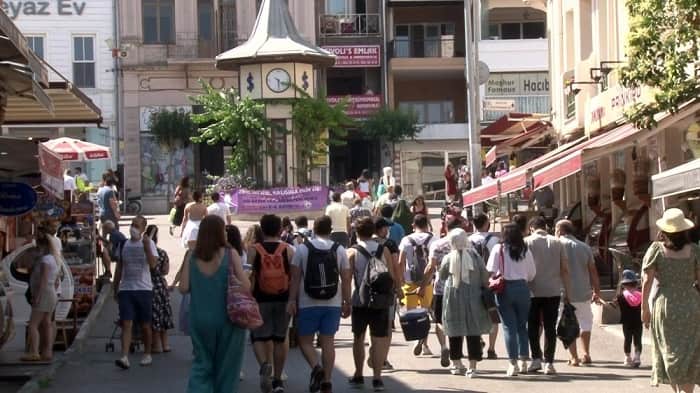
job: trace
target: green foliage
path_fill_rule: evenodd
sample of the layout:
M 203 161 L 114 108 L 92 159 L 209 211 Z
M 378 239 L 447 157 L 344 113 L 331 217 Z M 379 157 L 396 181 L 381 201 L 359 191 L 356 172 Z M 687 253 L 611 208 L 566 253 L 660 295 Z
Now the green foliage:
M 205 83 L 201 82 L 204 94 L 192 98 L 193 104 L 203 106 L 203 113 L 191 115 L 192 120 L 199 126 L 198 134 L 190 139 L 196 143 L 207 143 L 211 145 L 223 142 L 232 146 L 232 159 L 226 164 L 233 175 L 243 175 L 252 165 L 256 161 L 260 159 L 259 155 L 264 142 L 269 143 L 272 125 L 265 117 L 264 104 L 247 98 L 240 99 L 232 89 L 218 91 Z
M 180 144 L 186 146 L 190 143 L 190 138 L 195 135 L 197 127 L 191 119 L 189 114 L 182 109 L 172 111 L 164 109 L 151 114 L 149 121 L 150 132 L 152 133 L 159 144 L 167 146 L 171 148 L 175 148 Z
M 422 126 L 418 125 L 418 118 L 416 114 L 412 112 L 383 108 L 362 123 L 360 131 L 370 138 L 377 139 L 383 139 L 391 143 L 398 143 L 404 140 L 411 139 L 415 139 L 418 133 L 422 130 Z
M 292 117 L 298 153 L 300 161 L 298 171 L 299 179 L 302 184 L 309 182 L 309 172 L 314 166 L 314 156 L 327 154 L 329 145 L 342 145 L 346 142 L 340 138 L 347 137 L 347 128 L 353 126 L 354 122 L 346 113 L 348 102 L 344 100 L 335 105 L 328 104 L 325 93 L 320 94 L 316 97 L 312 97 L 304 91 L 295 87 L 300 97 L 293 101 Z
M 655 102 L 647 104 L 637 104 L 627 116 L 639 128 L 650 128 L 656 125 L 654 115 L 664 111 L 677 112 L 681 105 L 700 96 L 700 79 L 698 73 L 700 58 L 700 0 L 627 0 L 626 4 L 630 17 L 630 30 L 627 46 L 628 63 L 622 70 L 622 85 L 629 87 L 648 86 L 656 89 Z

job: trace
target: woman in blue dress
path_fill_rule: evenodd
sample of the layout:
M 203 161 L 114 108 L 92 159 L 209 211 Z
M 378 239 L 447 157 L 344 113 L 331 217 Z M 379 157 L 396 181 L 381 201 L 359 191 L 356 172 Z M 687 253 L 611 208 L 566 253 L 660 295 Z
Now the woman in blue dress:
M 187 389 L 187 393 L 201 393 L 238 392 L 239 376 L 242 365 L 245 337 L 245 331 L 231 323 L 227 315 L 226 304 L 229 264 L 233 264 L 235 275 L 245 288 L 250 288 L 250 283 L 242 268 L 240 257 L 237 252 L 228 247 L 223 219 L 217 216 L 207 216 L 201 222 L 195 249 L 190 258 L 186 259 L 182 269 L 182 275 L 179 287 L 181 293 L 190 293 L 190 331 L 194 354 L 194 358 Z

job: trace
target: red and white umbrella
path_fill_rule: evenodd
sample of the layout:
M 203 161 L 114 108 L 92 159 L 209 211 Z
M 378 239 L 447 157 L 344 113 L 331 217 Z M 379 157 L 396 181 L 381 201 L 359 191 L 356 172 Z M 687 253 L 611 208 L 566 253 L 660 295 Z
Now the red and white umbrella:
M 109 147 L 83 141 L 66 137 L 53 139 L 43 143 L 44 146 L 55 154 L 59 155 L 64 162 L 69 161 L 79 161 L 77 162 L 96 160 L 105 160 L 111 158 L 110 150 Z

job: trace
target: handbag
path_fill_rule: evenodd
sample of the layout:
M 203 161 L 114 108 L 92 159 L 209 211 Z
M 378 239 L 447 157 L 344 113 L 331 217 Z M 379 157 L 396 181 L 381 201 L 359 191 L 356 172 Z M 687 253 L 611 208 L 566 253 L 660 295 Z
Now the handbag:
M 242 286 L 236 275 L 233 265 L 233 259 L 230 253 L 230 262 L 228 268 L 228 282 L 226 306 L 228 315 L 231 322 L 237 326 L 243 329 L 249 330 L 258 328 L 263 325 L 263 322 L 257 302 L 250 292 Z
M 499 257 L 500 265 L 499 273 L 493 277 L 489 278 L 489 282 L 488 287 L 492 292 L 496 294 L 502 294 L 505 288 L 505 280 L 504 275 L 505 271 L 504 252 L 504 247 L 501 247 L 500 252 L 500 259 Z

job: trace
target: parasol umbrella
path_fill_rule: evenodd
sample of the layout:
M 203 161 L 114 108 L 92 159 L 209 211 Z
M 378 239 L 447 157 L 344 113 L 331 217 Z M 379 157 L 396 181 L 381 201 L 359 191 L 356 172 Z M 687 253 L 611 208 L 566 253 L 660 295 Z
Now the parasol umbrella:
M 46 148 L 61 157 L 62 161 L 67 162 L 77 162 L 97 160 L 105 160 L 111 158 L 109 147 L 104 146 L 67 137 L 60 137 L 62 138 L 53 139 L 43 143 Z

